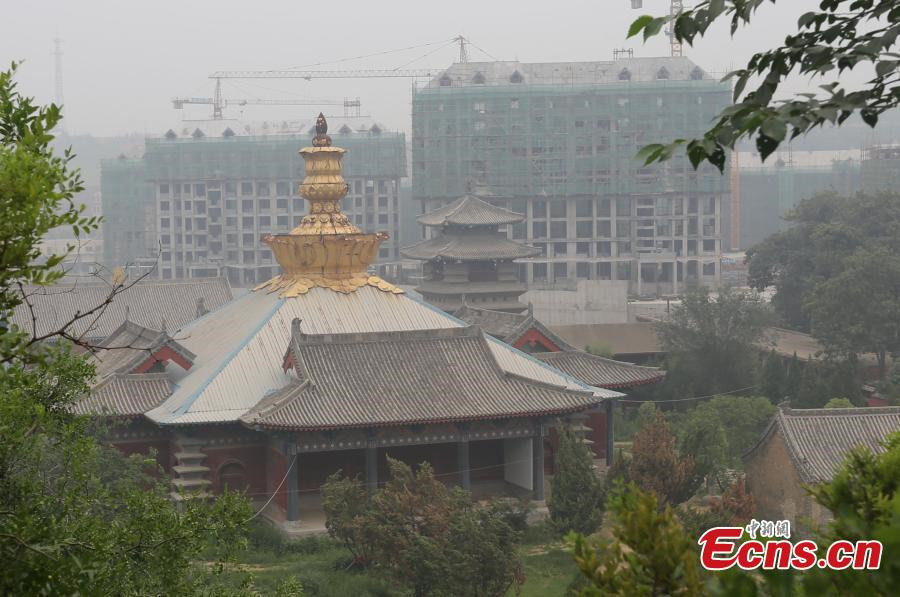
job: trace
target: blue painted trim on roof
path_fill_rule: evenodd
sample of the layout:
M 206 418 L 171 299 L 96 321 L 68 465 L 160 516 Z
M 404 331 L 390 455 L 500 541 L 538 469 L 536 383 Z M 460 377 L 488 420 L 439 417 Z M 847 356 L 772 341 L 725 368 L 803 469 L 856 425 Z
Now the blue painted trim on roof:
M 593 394 L 599 390 L 606 392 L 611 392 L 618 395 L 614 397 L 602 397 L 605 399 L 611 399 L 627 395 L 615 391 L 599 388 L 595 388 L 576 378 L 512 346 L 488 334 L 484 336 L 490 341 L 499 343 L 523 356 L 542 367 L 568 380 Z M 405 296 L 409 299 L 465 327 L 469 326 L 470 324 L 424 301 L 408 295 Z
M 178 415 L 185 414 L 190 407 L 209 385 L 221 372 L 234 357 L 249 343 L 284 304 L 284 299 L 278 299 L 273 307 L 253 329 L 251 333 L 241 341 L 238 345 L 218 367 L 214 370 L 203 384 L 201 384 L 195 392 L 186 398 L 185 402 L 177 409 L 173 411 L 173 415 Z

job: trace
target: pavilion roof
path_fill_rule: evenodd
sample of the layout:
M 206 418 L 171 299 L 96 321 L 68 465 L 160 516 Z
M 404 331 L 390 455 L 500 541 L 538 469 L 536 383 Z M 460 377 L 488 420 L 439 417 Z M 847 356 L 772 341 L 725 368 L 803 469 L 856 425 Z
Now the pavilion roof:
M 268 397 L 241 418 L 246 424 L 261 428 L 308 430 L 438 423 L 553 415 L 584 410 L 599 404 L 604 399 L 589 391 L 541 382 L 504 371 L 491 350 L 488 339 L 477 326 L 432 330 L 359 334 L 307 335 L 296 330 L 291 339 L 289 356 L 297 376 L 293 383 Z
M 448 204 L 418 217 L 417 221 L 426 226 L 442 226 L 447 225 L 470 226 L 496 226 L 521 222 L 525 219 L 525 215 L 495 206 L 473 195 L 466 195 Z
M 539 250 L 507 238 L 502 232 L 483 232 L 472 234 L 462 234 L 458 235 L 445 230 L 441 235 L 421 241 L 411 246 L 403 248 L 401 252 L 405 257 L 421 260 L 443 259 L 461 261 L 475 261 L 495 259 L 502 260 L 509 260 L 534 256 L 540 254 Z

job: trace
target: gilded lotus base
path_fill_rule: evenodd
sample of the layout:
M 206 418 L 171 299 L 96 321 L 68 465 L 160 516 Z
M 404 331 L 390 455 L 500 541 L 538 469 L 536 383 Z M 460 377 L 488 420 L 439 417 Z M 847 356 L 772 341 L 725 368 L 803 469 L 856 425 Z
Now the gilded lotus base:
M 325 288 L 345 294 L 351 293 L 364 286 L 371 286 L 385 292 L 401 295 L 404 291 L 377 276 L 371 276 L 364 272 L 352 274 L 293 274 L 283 273 L 255 287 L 253 291 L 265 290 L 269 293 L 280 291 L 279 298 L 287 298 L 294 297 L 308 293 L 310 289 L 318 287 Z

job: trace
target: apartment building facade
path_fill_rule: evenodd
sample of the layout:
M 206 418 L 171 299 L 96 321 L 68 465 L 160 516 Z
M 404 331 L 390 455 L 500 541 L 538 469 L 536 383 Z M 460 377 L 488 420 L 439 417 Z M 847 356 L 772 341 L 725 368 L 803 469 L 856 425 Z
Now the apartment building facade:
M 286 233 L 296 226 L 308 208 L 297 190 L 306 172 L 297 151 L 309 143 L 314 133 L 312 123 L 289 123 L 249 131 L 226 121 L 206 121 L 184 128 L 180 134 L 171 130 L 163 137 L 146 139 L 142 178 L 133 182 L 150 189 L 153 217 L 152 230 L 158 243 L 159 261 L 157 276 L 162 279 L 196 278 L 224 275 L 234 287 L 247 287 L 271 278 L 279 270 L 270 249 L 259 240 L 266 233 Z M 391 238 L 382 244 L 378 257 L 381 263 L 399 259 L 399 192 L 401 179 L 406 176 L 405 135 L 393 133 L 376 124 L 366 125 L 339 122 L 331 134 L 346 151 L 344 170 L 350 191 L 344 201 L 345 213 L 362 229 L 387 231 Z M 151 249 L 137 247 L 146 258 Z
M 533 287 L 558 287 L 579 279 L 627 280 L 632 294 L 676 293 L 683 284 L 695 283 L 715 286 L 719 281 L 723 231 L 730 194 L 730 179 L 707 164 L 695 171 L 682 155 L 664 163 L 645 166 L 634 159 L 642 145 L 702 134 L 715 115 L 730 102 L 730 87 L 713 78 L 685 57 L 574 63 L 541 63 L 499 62 L 455 64 L 415 93 L 413 100 L 412 161 L 413 196 L 427 213 L 461 196 L 469 180 L 489 189 L 495 205 L 527 215 L 524 222 L 506 227 L 509 237 L 540 249 L 541 255 L 519 261 L 519 278 Z

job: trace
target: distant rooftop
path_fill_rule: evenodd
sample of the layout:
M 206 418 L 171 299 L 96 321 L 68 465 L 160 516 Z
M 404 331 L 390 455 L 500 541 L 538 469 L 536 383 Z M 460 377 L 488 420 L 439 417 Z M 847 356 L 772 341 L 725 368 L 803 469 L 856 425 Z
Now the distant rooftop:
M 686 57 L 655 57 L 651 58 L 626 58 L 608 61 L 526 63 L 515 61 L 475 62 L 454 64 L 427 84 L 426 89 L 446 87 L 460 87 L 524 85 L 583 85 L 616 83 L 706 80 L 711 81 L 715 79 Z
M 201 141 L 205 139 L 214 139 L 238 137 L 303 136 L 311 137 L 315 135 L 315 120 L 288 120 L 253 122 L 245 122 L 235 119 L 210 119 L 206 120 L 185 120 L 149 140 L 155 142 L 178 141 Z M 393 135 L 398 134 L 389 130 L 386 126 L 371 119 L 359 118 L 329 118 L 329 132 L 334 137 L 351 136 L 364 136 Z

